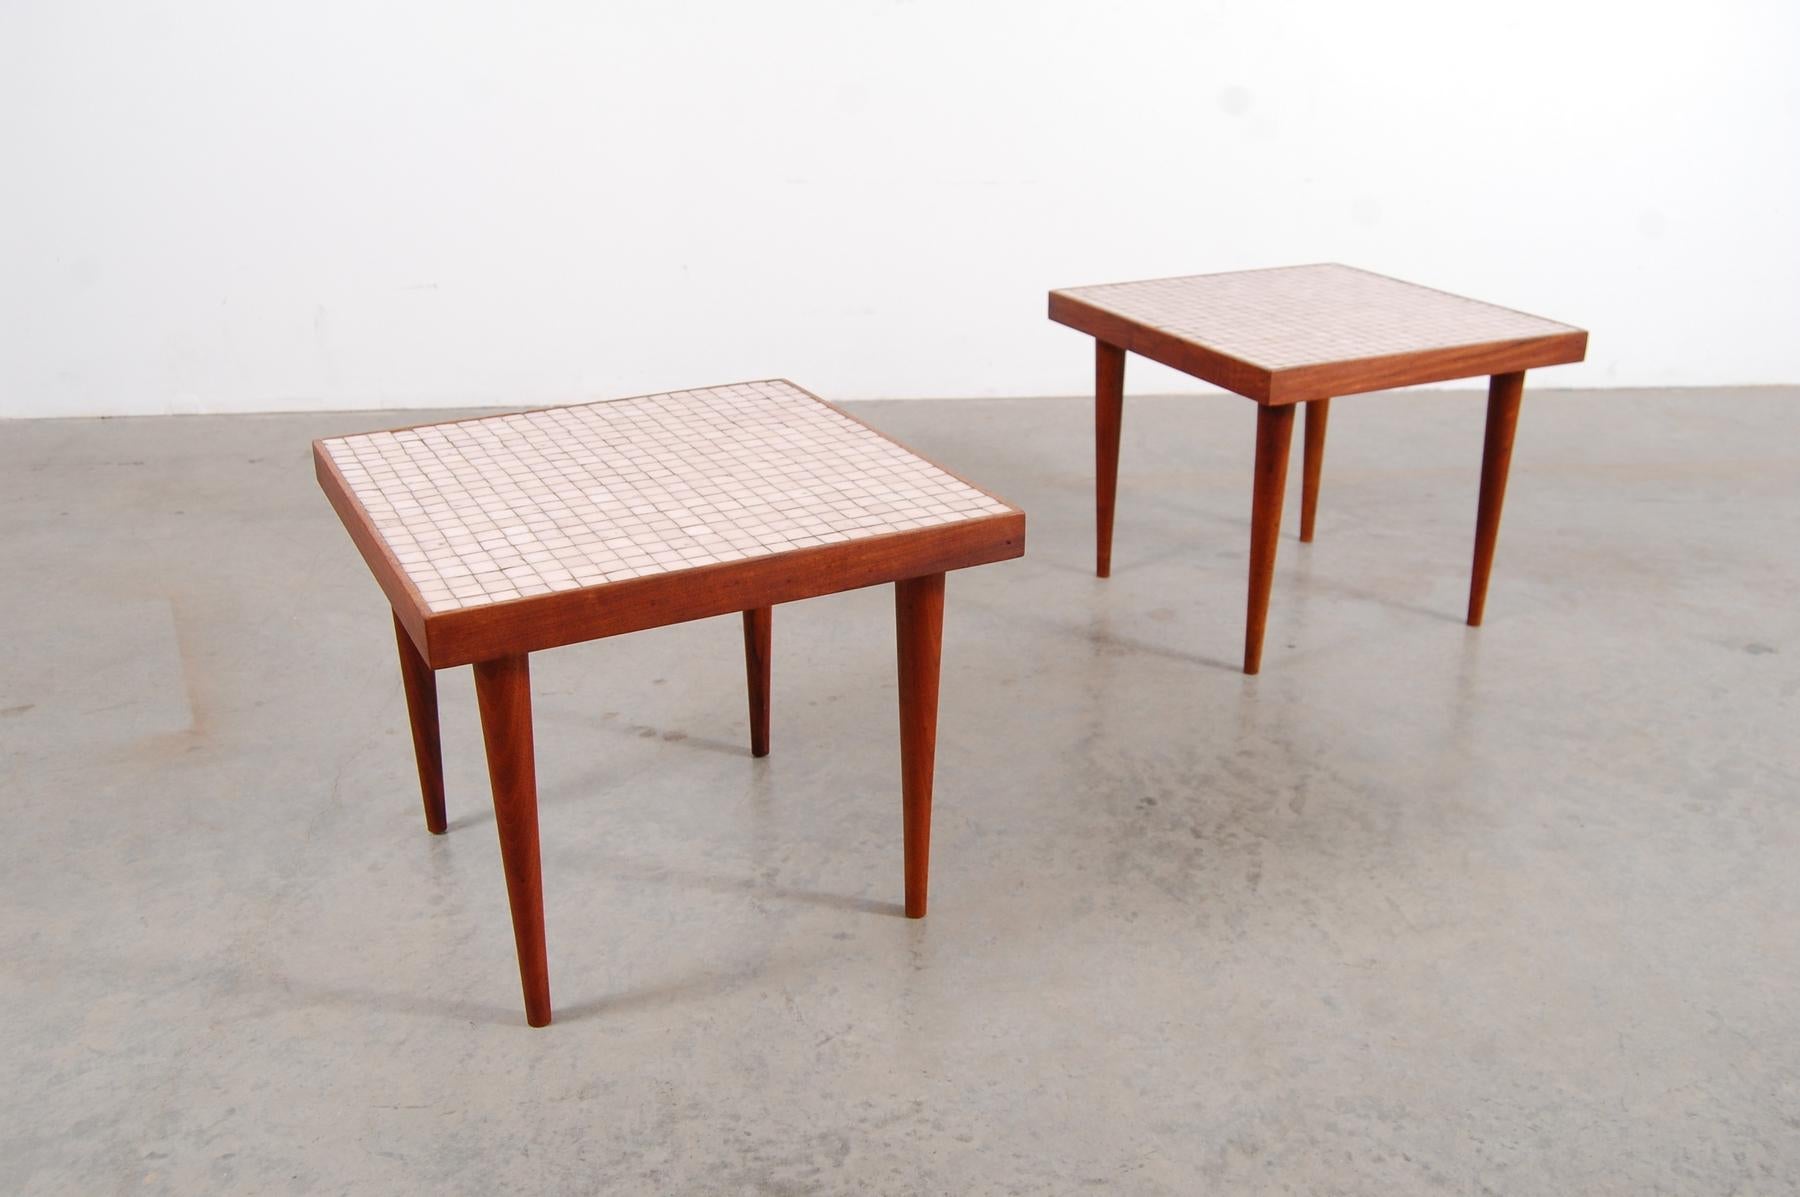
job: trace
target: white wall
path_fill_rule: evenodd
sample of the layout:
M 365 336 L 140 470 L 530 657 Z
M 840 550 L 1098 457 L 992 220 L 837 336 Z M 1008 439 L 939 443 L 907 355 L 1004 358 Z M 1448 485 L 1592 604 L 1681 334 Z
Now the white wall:
M 1089 383 L 1088 343 L 1042 315 L 1048 287 L 1315 260 L 1343 260 L 1591 327 L 1591 362 L 1546 373 L 1543 381 L 1582 386 L 1800 382 L 1800 4 L 1771 3 L 1260 3 L 893 0 L 673 2 L 369 0 L 0 0 L 0 415 L 41 415 L 548 402 L 783 374 L 832 397 L 1080 393 Z M 1129 385 L 1140 390 L 1193 385 L 1137 362 Z

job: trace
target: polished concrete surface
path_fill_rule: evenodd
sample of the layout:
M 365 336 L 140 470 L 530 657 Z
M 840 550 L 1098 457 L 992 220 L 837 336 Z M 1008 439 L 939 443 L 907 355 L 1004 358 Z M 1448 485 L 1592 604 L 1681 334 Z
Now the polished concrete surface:
M 0 829 L 0 1191 L 11 1193 L 1505 1193 L 1791 1193 L 1800 1187 L 1800 469 L 1793 389 L 1527 394 L 1486 628 L 1462 626 L 1482 423 L 1478 396 L 1424 392 L 1338 401 L 1316 545 L 1298 545 L 1296 467 L 1261 677 L 1239 674 L 1254 413 L 1234 397 L 1129 399 L 1114 578 L 1092 578 L 1090 408 L 1075 400 L 878 403 L 857 412 L 1029 510 L 1028 556 L 949 580 L 930 919 L 902 919 L 892 598 L 874 589 L 776 611 L 773 756 L 748 757 L 739 625 L 732 617 L 541 654 L 534 666 L 554 1027 L 525 1027 L 468 671 L 441 674 L 451 834 L 425 833 L 384 601 L 310 477 L 309 438 L 422 418 L 417 413 L 0 423 Z

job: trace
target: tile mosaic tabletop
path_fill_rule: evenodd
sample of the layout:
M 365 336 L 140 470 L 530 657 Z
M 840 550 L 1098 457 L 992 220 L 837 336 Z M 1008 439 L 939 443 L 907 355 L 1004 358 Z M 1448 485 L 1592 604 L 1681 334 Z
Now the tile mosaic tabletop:
M 1067 288 L 1058 293 L 1270 371 L 1402 353 L 1578 332 L 1571 326 L 1335 263 Z
M 1006 513 L 1013 510 L 785 381 L 761 381 L 327 439 L 321 445 L 432 613 Z

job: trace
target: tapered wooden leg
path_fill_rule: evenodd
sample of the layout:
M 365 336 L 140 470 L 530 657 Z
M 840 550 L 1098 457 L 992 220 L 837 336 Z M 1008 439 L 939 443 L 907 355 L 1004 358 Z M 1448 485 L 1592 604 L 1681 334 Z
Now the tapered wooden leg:
M 527 1020 L 534 1028 L 548 1025 L 551 1018 L 544 926 L 541 870 L 528 662 L 523 654 L 475 663 L 474 674 L 503 864 L 511 910 Z
M 896 583 L 900 731 L 903 799 L 905 875 L 905 913 L 908 918 L 922 918 L 926 914 L 931 810 L 938 704 L 944 588 L 944 574 L 938 573 Z
M 445 806 L 437 695 L 435 674 L 396 615 L 394 623 L 398 644 L 400 661 L 427 827 L 432 834 L 443 834 L 447 827 Z
M 1304 435 L 1302 501 L 1300 540 L 1305 543 L 1313 542 L 1313 538 L 1322 464 L 1325 446 L 1330 399 L 1319 399 L 1306 403 Z
M 753 757 L 765 757 L 769 751 L 772 608 L 765 607 L 743 611 L 744 638 L 748 687 L 751 749 Z
M 1485 601 L 1497 540 L 1524 381 L 1524 371 L 1491 376 L 1467 624 L 1480 627 L 1484 615 Z
M 1294 412 L 1294 405 L 1258 406 L 1244 672 L 1255 675 L 1260 668 L 1267 613 L 1278 543 Z
M 1096 339 L 1096 500 L 1097 534 L 1096 573 L 1099 578 L 1109 578 L 1113 531 L 1121 425 L 1125 350 Z

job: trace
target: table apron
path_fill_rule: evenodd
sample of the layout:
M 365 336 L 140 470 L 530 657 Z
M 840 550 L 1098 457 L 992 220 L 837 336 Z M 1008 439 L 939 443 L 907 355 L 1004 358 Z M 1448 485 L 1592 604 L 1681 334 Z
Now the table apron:
M 424 618 L 424 654 L 433 668 L 449 667 L 736 612 L 1019 557 L 1024 551 L 1025 514 L 1016 511 L 927 530 L 911 530 L 749 559 L 429 615 Z

